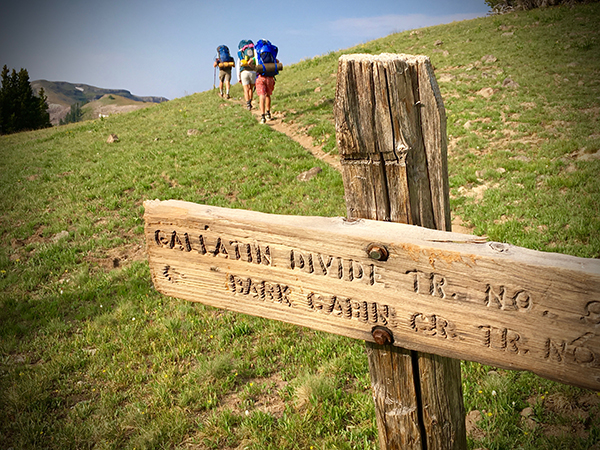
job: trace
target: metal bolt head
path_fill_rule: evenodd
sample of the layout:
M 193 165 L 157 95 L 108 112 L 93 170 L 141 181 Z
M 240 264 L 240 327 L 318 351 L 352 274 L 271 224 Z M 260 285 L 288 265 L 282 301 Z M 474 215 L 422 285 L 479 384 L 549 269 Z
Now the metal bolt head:
M 382 261 L 386 261 L 389 256 L 388 250 L 382 245 L 374 244 L 370 244 L 368 248 L 367 247 L 367 252 L 370 258 L 375 260 Z
M 373 328 L 372 333 L 373 338 L 378 345 L 391 345 L 393 342 L 393 334 L 387 328 L 378 326 L 378 327 Z

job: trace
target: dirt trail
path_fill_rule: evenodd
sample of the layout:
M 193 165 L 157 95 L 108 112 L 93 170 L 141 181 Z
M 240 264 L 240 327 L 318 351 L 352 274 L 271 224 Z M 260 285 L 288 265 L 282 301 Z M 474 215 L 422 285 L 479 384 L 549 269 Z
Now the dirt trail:
M 272 114 L 272 120 L 266 122 L 265 126 L 269 126 L 275 130 L 286 135 L 298 143 L 315 157 L 325 162 L 341 173 L 341 165 L 339 155 L 331 155 L 323 151 L 321 146 L 317 146 L 313 145 L 313 140 L 310 136 L 306 134 L 306 130 L 297 125 L 284 122 L 285 112 L 275 111 Z M 465 226 L 460 217 L 452 214 L 452 231 L 457 233 L 468 234 L 473 234 L 473 229 Z M 258 121 L 262 118 L 258 106 L 258 98 L 253 99 L 253 108 L 251 111 Z M 240 104 L 243 108 L 246 106 L 244 99 L 231 99 L 236 103 Z
M 273 111 L 271 120 L 267 121 L 265 125 L 270 127 L 277 131 L 286 135 L 301 145 L 307 151 L 317 158 L 325 162 L 337 170 L 341 172 L 341 166 L 339 156 L 335 155 L 331 155 L 323 151 L 321 146 L 317 146 L 313 145 L 313 139 L 307 134 L 305 129 L 297 125 L 284 122 L 285 112 L 277 111 Z M 261 116 L 258 106 L 258 98 L 255 97 L 253 101 L 253 108 L 251 112 L 259 122 Z M 233 101 L 245 108 L 246 106 L 244 99 L 233 99 Z

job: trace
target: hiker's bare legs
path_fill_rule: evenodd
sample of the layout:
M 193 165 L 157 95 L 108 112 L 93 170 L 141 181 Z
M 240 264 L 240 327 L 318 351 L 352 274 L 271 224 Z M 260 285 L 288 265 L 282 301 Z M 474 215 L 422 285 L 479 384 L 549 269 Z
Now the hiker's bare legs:
M 253 91 L 254 85 L 250 84 L 248 84 L 243 86 L 244 90 L 244 97 L 246 101 L 246 102 L 251 101 L 252 101 L 253 97 Z
M 266 114 L 267 111 L 270 111 L 271 107 L 271 96 L 262 95 L 260 96 L 259 97 L 259 101 L 260 111 L 262 115 Z
M 266 95 L 260 95 L 259 98 L 259 106 L 261 114 L 262 115 L 264 115 L 266 112 Z

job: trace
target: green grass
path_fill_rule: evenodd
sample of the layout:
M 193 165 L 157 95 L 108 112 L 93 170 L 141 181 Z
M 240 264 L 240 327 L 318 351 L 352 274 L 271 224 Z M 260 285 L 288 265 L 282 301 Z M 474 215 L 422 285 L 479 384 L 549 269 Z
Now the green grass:
M 123 115 L 0 138 L 0 228 L 3 238 L 0 254 L 0 448 L 113 449 L 129 448 L 232 449 L 376 449 L 377 435 L 366 355 L 361 342 L 166 297 L 154 291 L 144 254 L 142 202 L 147 199 L 178 199 L 207 204 L 283 214 L 345 216 L 342 177 L 288 138 L 258 123 L 244 108 L 207 91 Z M 573 8 L 552 8 L 456 23 L 396 34 L 343 52 L 430 54 L 447 110 L 450 143 L 449 169 L 453 212 L 491 239 L 546 251 L 600 258 L 600 160 L 580 158 L 599 151 L 599 3 Z M 600 445 L 600 398 L 596 393 L 554 383 L 525 372 L 514 372 L 463 362 L 463 390 L 467 412 L 480 411 L 482 417 L 469 438 L 469 448 L 584 449 Z M 272 105 L 289 120 L 304 127 L 328 151 L 336 153 L 332 108 L 339 51 L 286 67 L 279 76 Z M 324 171 L 309 182 L 296 181 L 296 175 L 317 165 Z M 477 93 L 488 86 L 496 91 L 489 99 Z M 507 76 L 519 84 L 518 88 L 501 86 Z M 119 143 L 107 144 L 110 133 L 118 134 Z M 483 62 L 482 57 L 493 54 L 497 61 Z M 235 85 L 232 94 L 240 98 L 242 89 Z M 521 417 L 531 407 L 529 422 Z

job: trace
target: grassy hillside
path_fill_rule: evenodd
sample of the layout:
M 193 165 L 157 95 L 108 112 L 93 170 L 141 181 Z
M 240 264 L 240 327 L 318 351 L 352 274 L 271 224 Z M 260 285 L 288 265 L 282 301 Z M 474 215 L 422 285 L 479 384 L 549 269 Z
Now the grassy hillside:
M 78 103 L 81 105 L 88 103 L 92 103 L 106 97 L 118 98 L 120 104 L 135 105 L 139 107 L 145 103 L 160 103 L 169 100 L 163 97 L 143 97 L 132 95 L 129 91 L 122 89 L 106 89 L 79 83 L 59 82 L 43 80 L 36 80 L 31 82 L 32 89 L 36 93 L 43 87 L 49 107 L 50 118 L 52 125 L 58 125 L 61 119 L 64 119 L 73 104 Z M 91 119 L 98 118 L 98 114 L 89 113 L 84 115 L 84 119 Z
M 91 120 L 99 118 L 102 113 L 102 117 L 128 112 L 143 108 L 146 108 L 154 105 L 154 103 L 137 101 L 122 96 L 110 94 L 107 94 L 98 99 L 85 104 L 81 109 L 83 114 L 82 120 Z
M 140 102 L 150 102 L 159 103 L 169 100 L 163 97 L 141 97 L 133 95 L 128 90 L 122 89 L 106 89 L 80 83 L 77 84 L 66 82 L 42 80 L 35 80 L 31 82 L 32 88 L 36 93 L 43 87 L 49 103 L 52 103 L 64 106 L 69 106 L 75 103 L 84 103 L 96 100 L 106 95 L 114 95 Z
M 55 128 L 0 137 L 0 231 L 4 237 L 0 257 L 0 448 L 377 449 L 377 436 L 367 363 L 362 343 L 301 328 L 164 297 L 153 289 L 144 253 L 142 207 L 144 199 L 175 199 L 275 213 L 328 216 L 345 214 L 341 175 L 317 160 L 289 138 L 261 125 L 240 105 L 220 99 L 214 92 L 204 92 L 127 114 Z M 450 145 L 449 164 L 453 211 L 480 234 L 525 247 L 589 257 L 600 257 L 599 116 L 600 112 L 599 3 L 573 8 L 554 8 L 480 19 L 396 34 L 343 52 L 388 52 L 428 54 L 432 59 L 447 110 Z M 466 362 L 462 364 L 465 404 L 471 420 L 469 448 L 584 449 L 600 447 L 600 397 L 595 393 L 551 382 L 528 373 L 512 372 Z M 329 151 L 336 153 L 332 116 L 338 51 L 285 68 L 278 78 L 273 108 L 304 128 Z M 323 167 L 321 175 L 307 182 L 297 181 L 296 175 L 315 166 Z M 106 143 L 112 132 L 120 137 L 117 143 Z M 234 86 L 233 95 L 241 97 L 241 86 Z

